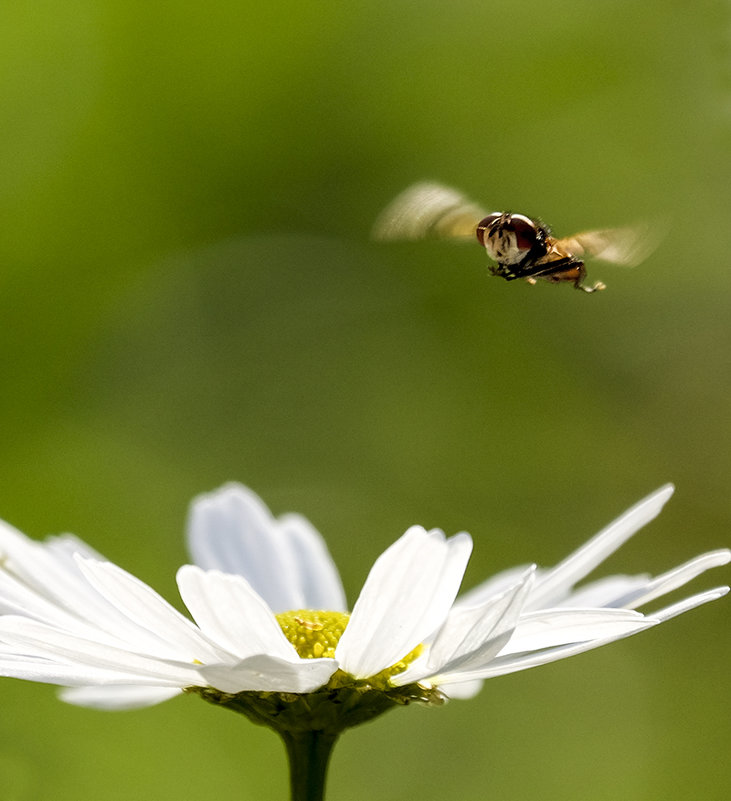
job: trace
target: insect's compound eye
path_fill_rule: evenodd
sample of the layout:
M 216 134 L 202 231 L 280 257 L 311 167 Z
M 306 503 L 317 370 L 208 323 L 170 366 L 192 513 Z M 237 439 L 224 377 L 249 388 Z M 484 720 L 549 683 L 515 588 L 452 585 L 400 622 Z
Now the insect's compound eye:
M 485 237 L 487 230 L 503 216 L 501 212 L 496 212 L 489 215 L 480 221 L 477 226 L 476 231 L 477 239 L 482 246 L 486 246 Z
M 486 249 L 488 257 L 501 265 L 519 265 L 533 252 L 537 253 L 541 249 L 537 247 L 543 236 L 543 229 L 534 221 L 525 215 L 519 214 L 503 213 L 496 218 L 492 215 L 481 223 L 489 222 L 488 226 L 478 228 L 478 239 Z
M 505 230 L 513 233 L 515 237 L 515 244 L 518 249 L 522 251 L 530 251 L 536 243 L 538 238 L 538 230 L 535 222 L 526 216 L 519 214 L 512 214 L 509 219 L 504 224 Z

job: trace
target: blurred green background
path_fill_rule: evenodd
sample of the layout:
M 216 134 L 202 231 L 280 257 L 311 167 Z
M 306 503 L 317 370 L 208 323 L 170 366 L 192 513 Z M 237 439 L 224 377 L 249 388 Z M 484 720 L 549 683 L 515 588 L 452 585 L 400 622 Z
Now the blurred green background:
M 411 523 L 471 531 L 476 544 L 466 584 L 521 561 L 553 564 L 638 498 L 669 480 L 679 489 L 663 516 L 609 562 L 606 571 L 661 572 L 696 553 L 730 544 L 730 258 L 731 20 L 721 2 L 409 3 L 145 3 L 132 0 L 45 0 L 0 6 L 0 361 L 0 515 L 34 537 L 71 530 L 177 603 L 173 571 L 186 559 L 181 532 L 191 496 L 235 478 L 257 490 L 276 512 L 301 511 L 324 533 L 353 601 L 373 559 Z M 729 605 L 726 599 L 644 635 L 553 666 L 490 681 L 477 699 L 434 710 L 410 708 L 347 734 L 334 754 L 330 798 L 721 800 L 729 798 Z M 49 687 L 5 679 L 0 684 L 0 797 L 5 801 L 33 799 L 281 799 L 287 795 L 284 753 L 274 734 L 189 697 L 136 713 L 98 713 L 62 705 Z M 565 286 L 513 284 L 489 278 L 480 249 L 439 243 L 375 244 L 368 237 L 373 218 L 398 191 L 424 177 L 455 185 L 488 206 L 542 216 L 560 234 L 665 216 L 672 226 L 658 252 L 636 271 L 590 265 L 589 279 L 606 281 L 607 291 L 589 298 Z M 696 581 L 695 590 L 729 581 L 724 570 Z

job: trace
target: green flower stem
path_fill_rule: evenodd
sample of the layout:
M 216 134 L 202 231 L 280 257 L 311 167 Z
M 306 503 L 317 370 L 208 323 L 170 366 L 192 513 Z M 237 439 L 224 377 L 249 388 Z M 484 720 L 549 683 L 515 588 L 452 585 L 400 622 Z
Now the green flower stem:
M 384 687 L 375 687 L 368 681 L 357 681 L 338 671 L 326 686 L 309 693 L 295 693 L 264 691 L 246 691 L 231 695 L 208 687 L 190 687 L 187 691 L 201 696 L 204 700 L 244 715 L 252 722 L 269 727 L 278 733 L 285 743 L 290 765 L 291 801 L 323 801 L 327 769 L 332 748 L 341 732 L 374 719 L 390 709 L 416 702 L 431 705 L 441 705 L 445 699 L 439 690 L 414 684 L 398 687 L 389 687 L 384 679 Z
M 326 776 L 330 756 L 338 735 L 319 731 L 303 731 L 297 732 L 281 731 L 280 734 L 286 745 L 290 768 L 291 801 L 323 801 L 325 788 Z

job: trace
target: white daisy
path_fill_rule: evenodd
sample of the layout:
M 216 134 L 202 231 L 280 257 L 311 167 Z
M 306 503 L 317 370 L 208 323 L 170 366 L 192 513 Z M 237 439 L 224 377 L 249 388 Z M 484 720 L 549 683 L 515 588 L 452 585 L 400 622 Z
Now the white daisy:
M 547 570 L 528 565 L 503 572 L 456 599 L 473 543 L 465 532 L 447 539 L 441 531 L 412 527 L 377 559 L 350 614 L 338 574 L 320 534 L 302 517 L 289 514 L 276 519 L 254 492 L 233 483 L 193 501 L 187 537 L 194 564 L 182 566 L 176 575 L 180 594 L 195 623 L 175 610 L 151 588 L 69 535 L 35 543 L 5 523 L 0 530 L 0 675 L 62 685 L 65 701 L 101 708 L 127 708 L 153 704 L 187 690 L 280 729 L 295 726 L 339 730 L 379 714 L 391 705 L 473 695 L 484 679 L 532 667 L 577 654 L 646 629 L 728 592 L 727 586 L 699 593 L 647 615 L 636 610 L 681 586 L 709 568 L 729 563 L 730 550 L 709 552 L 658 576 L 612 576 L 575 588 L 581 580 L 659 512 L 674 490 L 667 485 L 641 501 L 558 565 Z

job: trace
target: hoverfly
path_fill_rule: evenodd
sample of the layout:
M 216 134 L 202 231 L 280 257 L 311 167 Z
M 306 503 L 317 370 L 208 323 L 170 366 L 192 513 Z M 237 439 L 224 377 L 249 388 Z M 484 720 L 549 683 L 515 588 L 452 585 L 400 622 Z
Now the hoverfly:
M 552 283 L 571 283 L 577 289 L 590 293 L 606 288 L 603 282 L 585 285 L 586 270 L 583 258 L 587 256 L 615 264 L 633 266 L 641 262 L 656 246 L 657 238 L 651 234 L 650 226 L 625 227 L 585 232 L 561 239 L 554 237 L 549 227 L 538 219 L 510 212 L 487 212 L 454 189 L 434 183 L 417 183 L 403 192 L 380 214 L 372 233 L 378 240 L 415 240 L 432 236 L 458 240 L 468 240 L 474 237 L 485 249 L 489 258 L 496 263 L 488 266 L 490 273 L 508 280 L 523 279 L 533 285 L 540 279 Z

